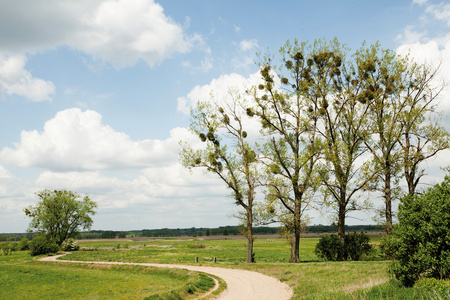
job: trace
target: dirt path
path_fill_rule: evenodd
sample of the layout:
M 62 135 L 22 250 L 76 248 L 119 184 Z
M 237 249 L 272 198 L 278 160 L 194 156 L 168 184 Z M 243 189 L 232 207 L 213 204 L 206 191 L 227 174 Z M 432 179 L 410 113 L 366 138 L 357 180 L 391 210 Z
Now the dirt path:
M 56 260 L 63 255 L 50 256 L 39 259 L 39 261 L 48 261 L 80 263 L 111 264 L 137 265 L 157 267 L 185 269 L 193 271 L 197 271 L 207 273 L 221 278 L 227 283 L 227 289 L 217 297 L 217 299 L 226 300 L 237 300 L 241 299 L 250 300 L 274 299 L 281 300 L 290 299 L 293 295 L 293 290 L 287 285 L 272 277 L 255 272 L 243 270 L 221 268 L 217 267 L 163 264 L 141 263 L 106 262 L 73 261 L 63 260 Z

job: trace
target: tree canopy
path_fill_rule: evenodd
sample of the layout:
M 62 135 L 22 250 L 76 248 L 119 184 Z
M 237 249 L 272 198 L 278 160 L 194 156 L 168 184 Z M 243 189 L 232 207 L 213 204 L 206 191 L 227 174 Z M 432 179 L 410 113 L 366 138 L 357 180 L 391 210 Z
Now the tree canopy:
M 96 213 L 97 204 L 88 197 L 87 195 L 81 199 L 79 194 L 66 190 L 44 190 L 36 194 L 40 200 L 36 205 L 32 205 L 24 209 L 25 214 L 32 219 L 29 225 L 29 231 L 35 231 L 44 233 L 49 240 L 61 245 L 66 239 L 75 237 L 81 229 L 85 230 L 90 229 L 93 223 L 91 216 Z
M 376 196 L 383 199 L 383 220 L 387 234 L 391 234 L 394 215 L 391 202 L 401 199 L 405 194 L 414 195 L 424 173 L 423 162 L 450 146 L 450 135 L 439 122 L 440 115 L 436 102 L 445 84 L 436 80 L 438 70 L 424 64 L 419 64 L 388 49 L 383 49 L 378 43 L 368 46 L 364 43 L 361 47 L 352 53 L 345 45 L 334 39 L 329 41 L 317 40 L 312 43 L 295 41 L 284 44 L 277 54 L 268 53 L 261 57 L 260 66 L 260 83 L 247 90 L 246 113 L 248 117 L 257 119 L 260 123 L 261 152 L 254 156 L 248 145 L 242 144 L 239 151 L 230 151 L 218 137 L 220 130 L 231 133 L 235 140 L 234 145 L 239 145 L 241 127 L 230 127 L 231 122 L 239 122 L 243 117 L 224 112 L 219 102 L 208 107 L 202 105 L 193 118 L 198 121 L 215 116 L 203 125 L 203 129 L 195 131 L 203 141 L 208 142 L 208 152 L 182 152 L 191 159 L 185 166 L 202 166 L 219 175 L 232 190 L 238 203 L 243 196 L 240 190 L 245 177 L 237 177 L 231 166 L 245 171 L 245 158 L 252 158 L 253 168 L 261 172 L 252 173 L 251 181 L 247 180 L 244 191 L 249 192 L 249 182 L 260 182 L 265 198 L 266 213 L 257 213 L 283 223 L 291 238 L 291 262 L 298 262 L 300 234 L 307 219 L 306 209 L 314 208 L 323 212 L 331 208 L 335 212 L 340 242 L 345 244 L 345 222 L 350 212 L 373 209 L 372 201 Z M 400 183 L 404 180 L 407 190 L 403 190 Z M 250 152 L 251 156 L 241 155 Z

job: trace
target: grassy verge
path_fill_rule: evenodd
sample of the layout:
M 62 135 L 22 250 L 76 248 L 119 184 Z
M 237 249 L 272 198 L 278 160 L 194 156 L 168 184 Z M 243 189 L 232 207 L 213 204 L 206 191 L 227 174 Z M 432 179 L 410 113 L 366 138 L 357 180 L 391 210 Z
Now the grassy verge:
M 22 251 L 8 256 L 0 256 L 0 299 L 142 299 L 150 297 L 150 299 L 185 299 L 205 292 L 214 286 L 214 281 L 206 275 L 185 270 L 155 268 L 138 266 L 122 266 L 75 264 L 43 263 L 32 260 L 28 252 Z

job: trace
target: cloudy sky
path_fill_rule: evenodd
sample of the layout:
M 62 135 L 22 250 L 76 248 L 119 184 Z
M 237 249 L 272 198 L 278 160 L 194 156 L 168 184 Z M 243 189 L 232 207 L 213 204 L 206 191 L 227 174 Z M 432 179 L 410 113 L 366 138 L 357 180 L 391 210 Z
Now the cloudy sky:
M 195 1 L 175 0 L 155 2 L 148 0 L 0 0 L 0 232 L 25 232 L 28 222 L 22 208 L 37 202 L 35 193 L 43 189 L 65 188 L 89 195 L 99 206 L 93 229 L 125 230 L 151 228 L 211 227 L 238 224 L 232 215 L 236 208 L 220 181 L 201 172 L 190 173 L 182 168 L 178 162 L 179 140 L 198 142 L 188 132 L 190 107 L 198 100 L 209 98 L 210 92 L 223 93 L 231 86 L 242 86 L 257 81 L 256 52 L 276 51 L 288 40 L 312 41 L 317 38 L 337 38 L 356 50 L 364 40 L 369 44 L 379 41 L 384 48 L 394 49 L 401 53 L 411 52 L 418 60 L 431 63 L 443 60 L 442 76 L 448 80 L 450 41 L 450 4 L 440 0 L 360 1 L 284 1 L 282 5 L 275 1 Z M 427 164 L 427 182 L 433 183 L 442 180 L 443 174 L 438 167 L 450 164 L 448 153 Z M 442 99 L 443 111 L 450 111 L 450 101 Z M 328 223 L 326 218 L 313 218 L 313 223 Z

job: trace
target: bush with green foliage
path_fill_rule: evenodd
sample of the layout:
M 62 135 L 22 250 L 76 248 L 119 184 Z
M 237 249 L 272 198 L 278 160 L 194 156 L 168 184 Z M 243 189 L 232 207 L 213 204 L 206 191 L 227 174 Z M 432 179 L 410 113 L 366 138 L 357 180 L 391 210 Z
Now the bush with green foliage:
M 342 243 L 337 235 L 331 234 L 327 235 L 323 235 L 319 240 L 315 248 L 315 253 L 317 256 L 329 261 L 342 261 L 350 259 L 356 261 L 360 260 L 363 255 L 367 255 L 372 251 L 372 247 L 369 243 L 370 239 L 368 235 L 362 232 L 358 233 L 354 232 L 346 235 L 344 243 Z
M 344 252 L 343 245 L 336 234 L 328 234 L 320 237 L 319 241 L 316 245 L 314 253 L 319 257 L 329 261 L 335 261 L 342 260 L 343 254 Z
M 44 234 L 37 234 L 33 239 L 30 244 L 30 252 L 31 256 L 34 256 L 58 252 L 60 247 L 54 242 L 48 239 L 46 235 Z
M 371 253 L 373 249 L 369 243 L 371 238 L 366 234 L 362 232 L 358 233 L 354 232 L 353 233 L 347 234 L 345 238 L 345 248 L 347 256 L 353 261 L 357 261 L 361 259 L 363 255 L 367 255 Z
M 61 248 L 62 250 L 67 251 L 78 251 L 80 248 L 79 244 L 72 238 L 70 238 L 68 239 L 62 243 Z
M 13 243 L 12 243 L 9 245 L 10 247 L 11 252 L 15 252 L 20 250 L 19 247 L 19 243 L 15 242 Z
M 3 244 L 1 247 L 3 254 L 4 255 L 6 256 L 11 254 L 11 252 L 10 245 L 8 244 Z
M 406 286 L 411 286 L 421 278 L 450 279 L 450 177 L 446 176 L 444 181 L 427 190 L 426 194 L 420 195 L 408 196 L 404 198 L 399 206 L 398 215 L 398 223 L 393 227 L 393 236 L 386 236 L 383 240 L 382 248 L 386 256 L 395 259 L 390 268 L 391 273 Z
M 20 240 L 19 246 L 20 247 L 18 247 L 20 251 L 29 250 L 29 242 L 28 238 L 24 237 Z

